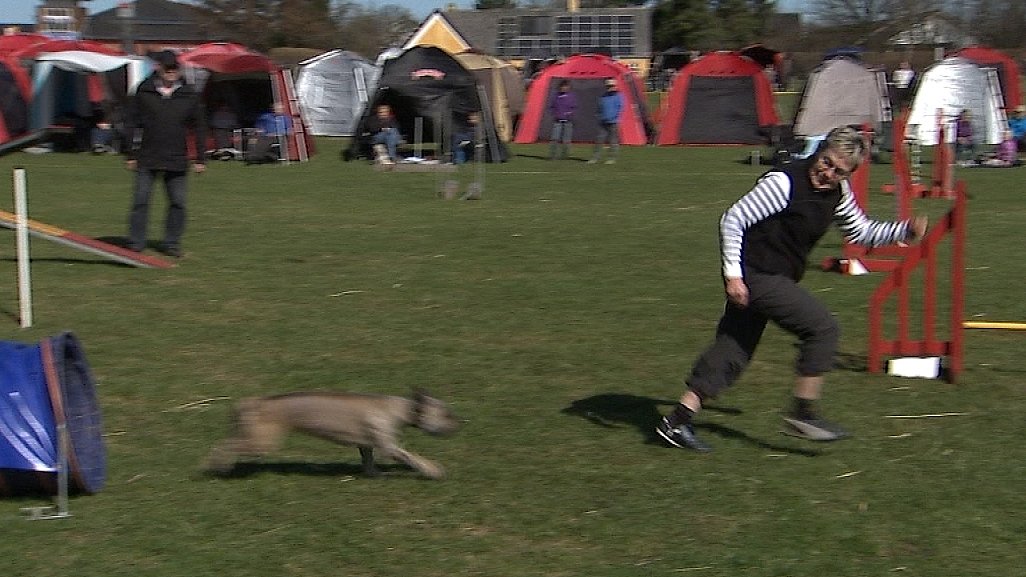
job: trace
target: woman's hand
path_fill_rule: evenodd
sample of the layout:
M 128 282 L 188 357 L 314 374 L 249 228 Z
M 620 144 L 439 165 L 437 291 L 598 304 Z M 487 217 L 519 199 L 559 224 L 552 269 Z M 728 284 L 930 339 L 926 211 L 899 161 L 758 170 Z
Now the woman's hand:
M 736 278 L 725 278 L 725 290 L 728 301 L 742 308 L 747 307 L 749 300 L 749 292 L 743 278 L 738 277 Z

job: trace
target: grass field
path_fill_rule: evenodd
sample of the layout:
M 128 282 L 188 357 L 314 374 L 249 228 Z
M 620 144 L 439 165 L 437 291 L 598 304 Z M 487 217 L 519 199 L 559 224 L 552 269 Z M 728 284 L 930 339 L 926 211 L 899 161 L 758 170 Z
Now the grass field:
M 587 148 L 575 147 L 576 161 L 547 162 L 543 146 L 519 146 L 511 163 L 488 166 L 481 201 L 439 200 L 440 176 L 428 173 L 383 173 L 338 159 L 339 141 L 322 139 L 313 161 L 284 167 L 217 163 L 192 183 L 185 257 L 174 270 L 137 270 L 33 238 L 32 245 L 36 327 L 18 329 L 13 233 L 0 232 L 1 340 L 33 342 L 69 329 L 80 338 L 97 381 L 109 459 L 107 487 L 97 495 L 72 498 L 70 520 L 21 520 L 20 508 L 47 503 L 34 497 L 0 500 L 5 576 L 182 576 L 535 577 L 540 576 L 1007 577 L 1021 573 L 1025 474 L 1023 332 L 967 331 L 964 375 L 957 384 L 866 373 L 867 298 L 882 276 L 847 277 L 811 269 L 803 283 L 835 309 L 843 327 L 840 368 L 828 377 L 824 412 L 855 432 L 850 440 L 824 446 L 782 436 L 778 416 L 790 396 L 794 342 L 779 329 L 769 329 L 754 363 L 735 388 L 700 415 L 699 433 L 716 448 L 709 456 L 668 449 L 655 441 L 652 426 L 680 394 L 682 377 L 711 335 L 722 304 L 716 225 L 723 208 L 746 191 L 763 168 L 744 164 L 749 148 L 628 148 L 616 166 L 586 166 Z M 390 466 L 381 480 L 360 477 L 358 451 L 295 436 L 281 453 L 244 466 L 232 478 L 207 478 L 196 467 L 212 445 L 227 433 L 230 402 L 243 396 L 312 389 L 407 393 L 416 385 L 449 401 L 467 424 L 455 437 L 440 439 L 409 431 L 408 448 L 441 462 L 450 474 L 444 482 L 425 481 L 403 467 Z M 962 170 L 970 191 L 966 315 L 975 320 L 1024 321 L 1022 231 L 1026 225 L 1025 168 Z M 90 236 L 117 237 L 125 234 L 130 176 L 116 156 L 15 154 L 0 159 L 0 171 L 27 168 L 32 218 Z M 811 261 L 840 253 L 839 238 L 830 232 Z M 890 217 L 894 199 L 875 193 L 869 212 Z M 947 211 L 947 200 L 921 200 L 916 209 L 937 216 Z M 150 219 L 156 235 L 165 209 L 161 191 Z M 890 165 L 873 169 L 874 190 L 889 179 Z M 465 189 L 475 174 L 467 168 L 456 175 Z M 10 185 L 0 208 L 11 210 Z M 938 418 L 892 418 L 947 413 Z

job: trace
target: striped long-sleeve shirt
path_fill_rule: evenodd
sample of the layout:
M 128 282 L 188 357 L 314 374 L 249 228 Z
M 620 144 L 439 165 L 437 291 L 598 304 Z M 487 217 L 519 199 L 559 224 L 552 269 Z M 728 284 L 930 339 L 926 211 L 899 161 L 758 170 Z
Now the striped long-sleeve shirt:
M 835 189 L 824 191 L 812 190 L 808 177 L 808 170 L 813 158 L 765 174 L 750 191 L 726 210 L 720 221 L 722 271 L 725 278 L 741 278 L 748 269 L 770 274 L 782 274 L 798 280 L 803 276 L 809 253 L 833 221 L 849 242 L 872 247 L 892 244 L 907 238 L 910 225 L 908 221 L 884 222 L 869 219 L 858 205 L 848 182 L 844 181 Z

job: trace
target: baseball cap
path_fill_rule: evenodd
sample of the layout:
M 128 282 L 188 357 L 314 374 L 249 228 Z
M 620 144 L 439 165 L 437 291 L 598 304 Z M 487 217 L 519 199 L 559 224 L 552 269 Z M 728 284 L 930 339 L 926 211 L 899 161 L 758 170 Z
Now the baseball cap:
M 166 69 L 177 69 L 179 66 L 175 53 L 169 50 L 163 50 L 154 55 L 154 59 L 159 66 Z

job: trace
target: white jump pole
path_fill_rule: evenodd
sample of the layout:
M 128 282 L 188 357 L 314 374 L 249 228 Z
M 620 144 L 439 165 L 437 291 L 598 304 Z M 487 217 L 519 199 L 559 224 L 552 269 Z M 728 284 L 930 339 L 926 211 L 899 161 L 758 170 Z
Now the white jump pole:
M 16 244 L 18 268 L 20 311 L 20 328 L 28 328 L 32 326 L 31 280 L 30 272 L 29 235 L 25 170 L 21 168 L 15 168 L 13 177 L 14 181 L 14 196 L 16 219 Z

